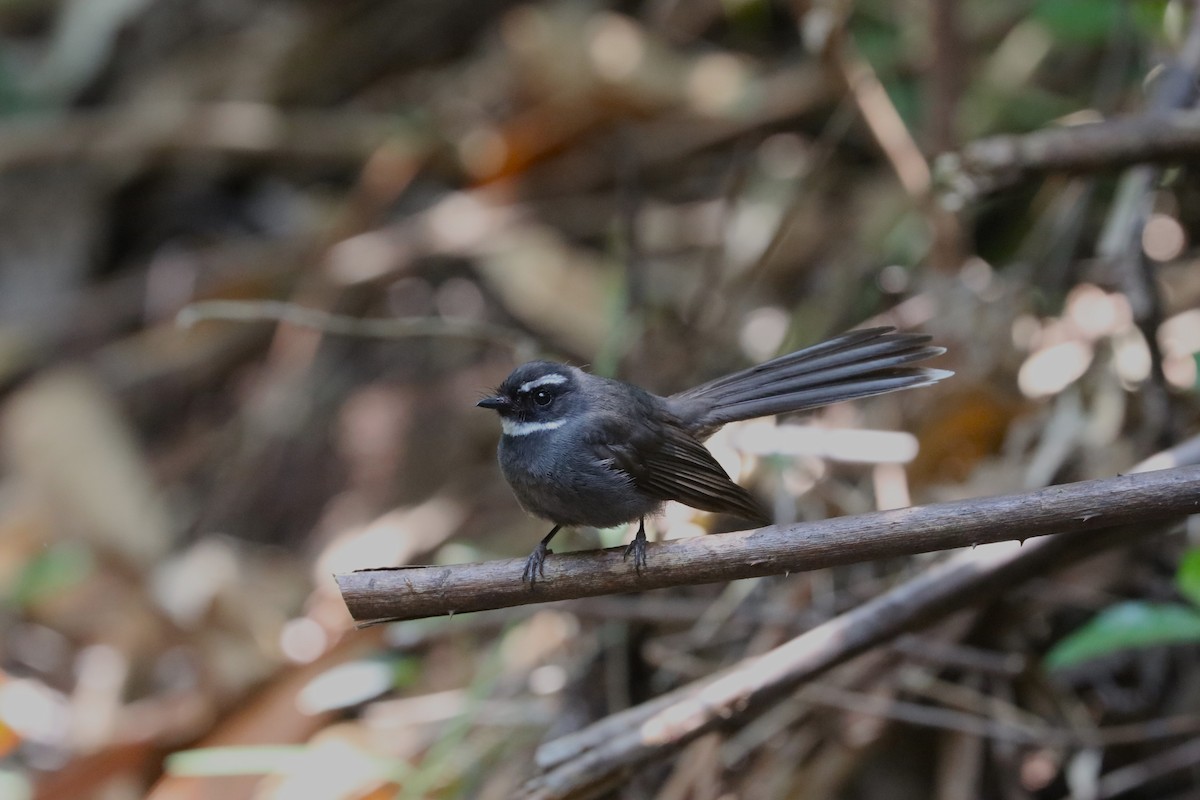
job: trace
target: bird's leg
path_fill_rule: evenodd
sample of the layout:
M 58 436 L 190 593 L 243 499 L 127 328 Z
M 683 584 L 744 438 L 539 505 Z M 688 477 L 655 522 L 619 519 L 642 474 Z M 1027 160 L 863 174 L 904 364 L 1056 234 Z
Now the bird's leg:
M 634 562 L 635 570 L 639 572 L 647 564 L 647 557 L 646 553 L 647 539 L 644 526 L 644 518 L 639 519 L 639 528 L 634 538 L 625 549 L 623 556 L 625 560 L 632 553 L 634 557 Z
M 522 575 L 522 583 L 528 583 L 532 586 L 538 577 L 544 577 L 544 563 L 546 556 L 552 552 L 548 548 L 549 543 L 562 526 L 556 524 L 551 531 L 541 540 L 527 559 Z

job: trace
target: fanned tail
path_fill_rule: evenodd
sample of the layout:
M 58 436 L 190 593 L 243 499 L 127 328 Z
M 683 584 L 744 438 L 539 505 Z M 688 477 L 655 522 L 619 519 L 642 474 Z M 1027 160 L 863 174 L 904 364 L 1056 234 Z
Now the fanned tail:
M 898 333 L 890 326 L 849 332 L 809 347 L 701 385 L 669 397 L 671 407 L 697 436 L 707 436 L 729 422 L 782 413 L 806 410 L 846 400 L 861 398 L 934 383 L 953 374 L 945 370 L 907 366 L 944 353 L 944 348 L 928 344 L 930 337 L 922 334 Z

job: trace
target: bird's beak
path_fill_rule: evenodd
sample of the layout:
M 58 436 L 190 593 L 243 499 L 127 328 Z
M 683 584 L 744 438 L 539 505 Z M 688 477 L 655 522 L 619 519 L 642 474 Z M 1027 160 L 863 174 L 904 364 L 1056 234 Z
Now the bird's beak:
M 502 396 L 490 396 L 482 399 L 477 403 L 477 407 L 481 407 L 498 411 L 501 411 L 510 407 L 510 401 L 506 398 Z

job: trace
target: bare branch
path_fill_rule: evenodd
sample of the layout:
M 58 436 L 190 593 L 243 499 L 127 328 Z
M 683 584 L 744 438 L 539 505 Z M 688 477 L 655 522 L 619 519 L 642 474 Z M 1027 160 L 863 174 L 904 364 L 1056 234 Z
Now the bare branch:
M 995 190 L 1029 174 L 1058 172 L 1079 173 L 1114 169 L 1140 163 L 1163 163 L 1196 158 L 1200 153 L 1200 112 L 1190 110 L 1156 115 L 1138 115 L 1091 123 L 1044 129 L 1021 135 L 1000 135 L 977 140 L 966 145 L 961 152 L 944 155 L 937 162 L 939 179 L 948 178 L 953 182 L 964 179 L 972 183 L 978 192 Z
M 824 568 L 836 565 L 1009 540 L 1020 540 L 1063 531 L 1084 531 L 1168 519 L 1200 511 L 1200 466 L 1183 468 L 1062 485 L 1028 493 L 931 505 L 787 526 L 776 526 L 649 545 L 649 565 L 639 573 L 621 558 L 622 548 L 557 555 L 547 560 L 545 577 L 531 587 L 520 581 L 524 558 L 472 564 L 367 570 L 336 576 L 344 600 L 354 619 L 366 623 L 433 616 L 600 595 L 706 583 Z
M 219 320 L 247 322 L 276 321 L 321 331 L 329 334 L 393 339 L 421 337 L 461 338 L 508 346 L 522 353 L 536 351 L 536 346 L 529 337 L 511 328 L 476 320 L 438 317 L 374 318 L 349 317 L 282 301 L 268 300 L 211 300 L 191 303 L 179 311 L 176 320 L 180 327 L 189 328 L 202 321 Z
M 24 118 L 0 126 L 0 169 L 73 159 L 107 163 L 114 159 L 173 154 L 206 153 L 319 161 L 330 163 L 360 163 L 385 144 L 415 161 L 425 157 L 433 143 L 414 126 L 398 122 L 394 115 L 313 110 L 295 111 L 253 102 L 225 102 L 205 104 L 137 106 Z

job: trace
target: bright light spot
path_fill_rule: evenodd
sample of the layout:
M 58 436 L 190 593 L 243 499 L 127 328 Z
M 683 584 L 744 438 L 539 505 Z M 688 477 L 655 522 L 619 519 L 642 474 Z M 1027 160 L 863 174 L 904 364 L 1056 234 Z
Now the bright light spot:
M 34 680 L 13 680 L 0 685 L 0 720 L 23 738 L 34 742 L 59 745 L 65 740 L 70 723 L 70 710 L 68 701 L 62 694 Z
M 503 640 L 502 651 L 505 667 L 517 671 L 531 670 L 550 660 L 551 656 L 566 645 L 579 630 L 578 619 L 570 614 L 547 609 L 536 613 L 527 620 L 509 631 Z
M 1048 787 L 1060 772 L 1060 764 L 1054 753 L 1048 750 L 1040 750 L 1029 754 L 1023 759 L 1020 765 L 1020 781 L 1023 788 L 1030 792 L 1039 792 Z
M 81 649 L 74 668 L 78 679 L 72 693 L 72 708 L 73 712 L 71 741 L 84 752 L 99 747 L 112 740 L 121 694 L 129 674 L 130 666 L 127 656 L 111 645 L 94 644 Z
M 686 539 L 705 535 L 706 531 L 696 520 L 707 515 L 707 512 L 696 510 L 682 504 L 673 502 L 666 505 L 656 525 L 657 529 L 661 531 L 663 540 Z
M 1193 309 L 1173 316 L 1165 320 L 1159 328 L 1158 337 L 1164 352 L 1174 355 L 1190 355 L 1200 351 L 1200 309 Z
M 354 284 L 371 280 L 389 272 L 404 259 L 404 250 L 393 238 L 380 230 L 357 235 L 339 242 L 330 248 L 327 258 L 327 271 L 334 280 L 344 284 Z
M 724 53 L 718 53 L 702 56 L 693 68 L 687 80 L 687 93 L 695 109 L 703 114 L 716 115 L 727 113 L 743 94 L 748 78 L 745 67 L 734 56 Z
M 284 625 L 280 633 L 280 648 L 285 657 L 296 663 L 310 663 L 323 654 L 329 645 L 327 633 L 314 619 L 302 617 L 290 620 Z
M 1105 120 L 1105 115 L 1101 113 L 1098 109 L 1090 108 L 1083 108 L 1069 113 L 1057 118 L 1054 124 L 1062 126 L 1073 126 L 1089 124 L 1101 122 Z
M 473 129 L 460 138 L 457 145 L 459 159 L 468 173 L 475 178 L 484 178 L 501 172 L 509 155 L 509 149 L 503 134 L 494 127 L 488 126 Z
M 218 593 L 237 580 L 239 569 L 236 555 L 226 541 L 211 537 L 199 541 L 187 550 L 170 558 L 155 569 L 151 577 L 152 593 L 159 604 L 176 623 L 186 627 L 196 625 L 207 612 Z
M 395 673 L 393 665 L 387 661 L 363 660 L 338 665 L 316 676 L 303 687 L 297 695 L 296 706 L 304 714 L 313 715 L 362 703 L 382 695 L 394 687 Z
M 726 249 L 731 260 L 737 264 L 749 264 L 761 254 L 774 234 L 781 215 L 779 207 L 773 204 L 761 202 L 746 202 L 739 205 L 730 224 L 726 239 Z
M 499 228 L 507 221 L 498 209 L 481 201 L 478 197 L 461 192 L 451 194 L 431 209 L 428 215 L 428 230 L 434 247 L 454 251 L 469 250 Z
M 1163 358 L 1163 368 L 1164 376 L 1171 385 L 1181 389 L 1188 389 L 1194 387 L 1197 382 L 1197 367 L 1195 358 L 1189 357 L 1168 356 Z
M 1121 331 L 1132 325 L 1132 310 L 1125 296 L 1118 293 L 1108 293 L 1095 285 L 1081 284 L 1069 292 L 1066 302 L 1065 314 L 1086 337 L 1095 339 Z
M 896 264 L 891 264 L 883 268 L 880 272 L 877 279 L 879 285 L 882 290 L 891 294 L 900 294 L 906 291 L 910 282 L 908 270 L 903 266 Z
M 378 701 L 370 705 L 364 712 L 364 717 L 370 727 L 377 728 L 410 728 L 414 726 L 440 722 L 460 716 L 466 711 L 468 704 L 466 693 L 462 690 L 455 689 L 430 693 L 423 695 Z
M 379 788 L 388 777 L 387 770 L 375 754 L 367 752 L 345 731 L 334 727 L 319 734 L 306 750 L 303 756 L 283 769 L 254 794 L 261 800 L 288 800 L 299 797 L 322 798 L 338 798 L 380 796 Z
M 809 148 L 804 139 L 793 133 L 778 133 L 767 138 L 758 148 L 758 157 L 764 171 L 772 177 L 781 180 L 792 180 L 804 173 L 809 160 Z
M 892 463 L 882 463 L 877 465 L 871 470 L 877 510 L 887 510 L 911 506 L 911 500 L 906 473 L 902 465 Z
M 1043 26 L 1033 21 L 1027 21 L 1012 27 L 1000 44 L 992 49 L 991 56 L 986 63 L 984 81 L 998 88 L 1015 91 L 1029 82 L 1042 62 L 1053 50 L 1055 42 L 1049 31 Z
M 734 482 L 738 482 L 742 476 L 743 467 L 741 450 L 734 444 L 735 435 L 748 425 L 745 423 L 735 423 L 724 428 L 712 437 L 706 444 L 713 456 L 728 474 Z
M 960 272 L 960 279 L 967 288 L 976 294 L 982 294 L 988 289 L 992 282 L 993 274 L 993 268 L 981 258 L 975 257 L 968 260 Z
M 802 37 L 805 48 L 811 53 L 823 53 L 834 30 L 840 30 L 842 23 L 841 16 L 832 9 L 818 6 L 808 11 L 803 17 L 801 28 Z
M 1018 384 L 1022 393 L 1029 397 L 1042 397 L 1057 394 L 1082 376 L 1090 365 L 1093 355 L 1092 348 L 1083 342 L 1069 341 L 1046 348 L 1031 355 L 1021 367 L 1018 376 Z
M 1137 330 L 1131 328 L 1128 333 L 1113 338 L 1114 356 L 1114 363 L 1118 376 L 1126 386 L 1131 386 L 1141 383 L 1149 377 L 1151 368 L 1151 360 L 1149 350 L 1143 338 Z
M 12 800 L 29 800 L 34 797 L 34 791 L 29 778 L 18 769 L 3 768 L 0 771 L 0 796 Z
M 780 475 L 783 489 L 790 498 L 798 498 L 803 496 L 813 489 L 819 481 L 823 479 L 827 471 L 827 465 L 825 461 L 818 459 L 807 459 L 784 468 Z
M 781 308 L 768 306 L 756 309 L 747 314 L 739 336 L 739 342 L 744 353 L 753 360 L 760 361 L 769 359 L 777 352 L 785 337 L 790 323 L 790 315 Z
M 415 507 L 394 509 L 363 527 L 344 530 L 321 554 L 314 569 L 315 574 L 324 576 L 348 572 L 368 566 L 390 566 L 404 563 L 413 555 L 414 549 L 440 545 L 443 536 L 459 524 L 463 512 L 459 504 L 441 497 L 435 497 Z
M 558 693 L 566 686 L 568 679 L 567 671 L 561 666 L 556 664 L 547 664 L 534 668 L 529 674 L 528 683 L 531 691 L 535 694 L 544 696 Z
M 1169 451 L 1162 451 L 1144 460 L 1129 471 L 1137 473 L 1157 471 L 1167 469 L 1171 469 L 1182 465 L 1176 453 Z
M 634 74 L 644 58 L 646 48 L 643 34 L 632 21 L 618 14 L 608 13 L 599 15 L 591 21 L 588 45 L 588 54 L 598 75 L 608 81 L 617 82 L 626 80 Z
M 1158 330 L 1158 337 L 1164 354 L 1163 365 L 1164 374 L 1169 383 L 1180 388 L 1189 388 L 1196 385 L 1197 369 L 1194 353 L 1200 352 L 1200 309 L 1193 309 L 1176 315 L 1165 320 Z
M 1150 259 L 1161 262 L 1171 261 L 1178 257 L 1186 247 L 1187 237 L 1182 225 L 1173 217 L 1160 213 L 1154 213 L 1145 225 L 1142 232 L 1142 246 L 1145 253 Z
M 697 538 L 706 535 L 707 531 L 698 523 L 694 521 L 687 521 L 674 524 L 669 527 L 665 532 L 663 536 L 664 540 L 671 540 Z
M 739 429 L 733 444 L 744 452 L 756 455 L 777 455 L 818 457 L 848 463 L 908 463 L 916 456 L 919 446 L 916 437 L 909 433 L 875 430 L 829 429 L 811 425 L 788 424 L 774 425 L 750 425 Z
M 1103 751 L 1097 747 L 1079 749 L 1074 755 L 1067 757 L 1065 773 L 1066 784 L 1070 795 L 1077 797 L 1099 797 L 1099 780 L 1103 763 L 1102 756 Z

